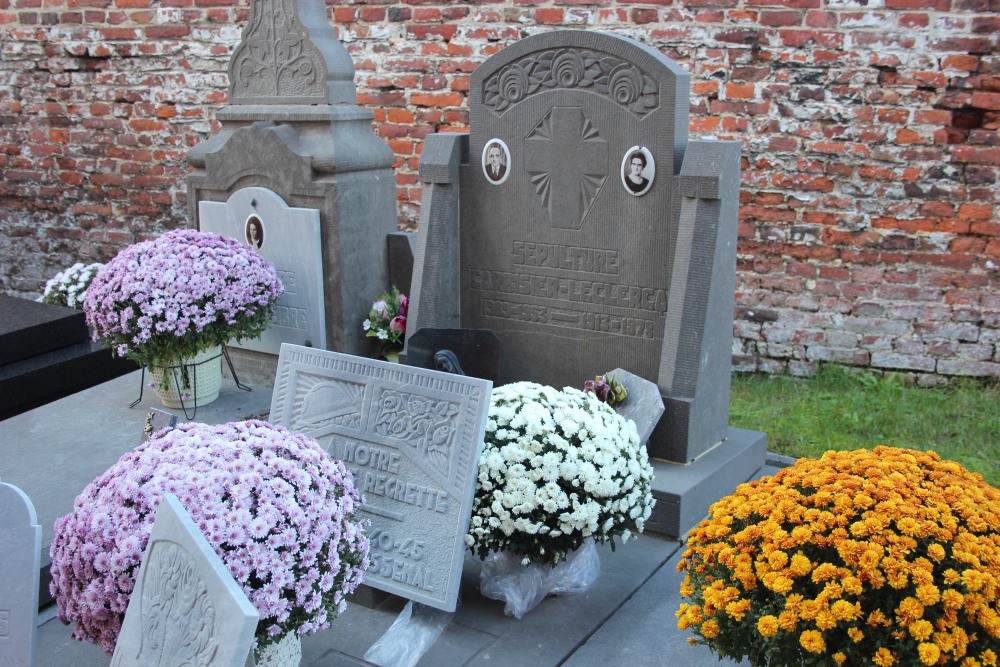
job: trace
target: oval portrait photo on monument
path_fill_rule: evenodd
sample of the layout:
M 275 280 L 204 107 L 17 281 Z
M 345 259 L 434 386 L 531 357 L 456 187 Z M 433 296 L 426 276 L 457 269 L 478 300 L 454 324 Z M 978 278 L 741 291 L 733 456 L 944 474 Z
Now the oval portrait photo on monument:
M 245 237 L 248 244 L 258 250 L 262 248 L 264 241 L 264 228 L 262 220 L 255 214 L 251 214 L 246 221 L 245 230 Z
M 495 185 L 499 185 L 505 181 L 509 174 L 509 167 L 511 159 L 509 150 L 507 146 L 502 140 L 494 138 L 487 142 L 482 155 L 482 165 L 484 174 L 489 182 Z
M 646 147 L 634 146 L 626 152 L 622 162 L 621 174 L 622 182 L 629 194 L 639 197 L 649 191 L 655 176 L 655 163 L 651 152 Z

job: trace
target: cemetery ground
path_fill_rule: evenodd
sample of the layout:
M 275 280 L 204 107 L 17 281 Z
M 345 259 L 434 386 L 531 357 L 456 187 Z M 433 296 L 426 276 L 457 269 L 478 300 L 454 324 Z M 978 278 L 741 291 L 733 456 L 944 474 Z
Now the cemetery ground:
M 812 378 L 803 378 L 781 375 L 734 374 L 730 410 L 731 423 L 735 426 L 767 432 L 769 452 L 792 457 L 820 457 L 827 450 L 843 451 L 873 448 L 880 445 L 936 452 L 944 459 L 956 461 L 971 471 L 982 474 L 989 484 L 1000 487 L 1000 465 L 994 449 L 1000 434 L 1000 384 L 987 380 L 959 378 L 937 387 L 917 387 L 900 374 L 881 374 L 825 363 Z
M 502 604 L 479 595 L 477 560 L 467 557 L 457 614 L 419 665 L 491 664 L 496 665 L 596 665 L 600 664 L 661 665 L 666 654 L 672 667 L 735 664 L 717 659 L 704 647 L 687 646 L 687 633 L 676 630 L 673 614 L 680 602 L 680 577 L 675 568 L 681 554 L 680 542 L 645 534 L 613 553 L 605 546 L 600 551 L 602 573 L 593 589 L 582 595 L 550 598 L 520 621 L 503 615 Z M 882 377 L 824 365 L 813 379 L 734 374 L 732 420 L 741 427 L 767 429 L 770 452 L 791 456 L 817 456 L 827 449 L 872 448 L 879 444 L 930 449 L 983 473 L 995 485 L 998 477 L 986 453 L 1000 431 L 998 386 L 960 380 L 939 388 L 910 387 L 900 376 Z M 48 542 L 55 510 L 48 505 L 67 503 L 96 473 L 137 442 L 144 405 L 130 411 L 124 406 L 135 397 L 138 379 L 132 374 L 37 410 L 4 421 L 5 435 L 41 428 L 41 435 L 57 441 L 56 433 L 74 431 L 77 437 L 60 439 L 67 444 L 63 450 L 37 453 L 62 471 L 59 489 L 50 483 L 52 467 L 22 459 L 15 469 L 2 470 L 6 478 L 24 477 L 26 468 L 35 468 L 44 491 L 33 493 Z M 365 604 L 353 603 L 331 630 L 305 638 L 303 666 L 363 665 L 362 655 L 392 624 L 404 601 L 376 596 Z M 110 661 L 96 646 L 69 639 L 69 629 L 54 619 L 54 605 L 40 612 L 38 667 L 105 666 Z M 266 416 L 269 392 L 261 387 L 246 395 L 227 383 L 220 403 L 198 413 L 198 421 L 213 422 L 232 409 L 250 416 Z M 774 473 L 777 456 L 760 474 Z M 78 455 L 83 449 L 91 453 L 84 459 Z M 109 425 L 107 411 L 116 415 Z M 143 403 L 153 405 L 151 395 Z

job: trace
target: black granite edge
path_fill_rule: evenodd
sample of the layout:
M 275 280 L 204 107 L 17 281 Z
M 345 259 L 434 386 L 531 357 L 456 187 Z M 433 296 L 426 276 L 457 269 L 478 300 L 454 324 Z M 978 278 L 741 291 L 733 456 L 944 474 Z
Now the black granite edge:
M 137 370 L 137 366 L 129 360 L 113 357 L 110 351 L 93 342 L 86 341 L 12 364 L 0 366 L 0 420 L 15 416 L 75 393 Z
M 90 334 L 82 311 L 60 306 L 11 297 L 3 297 L 0 301 L 0 312 L 3 316 L 0 326 L 0 366 L 11 364 L 89 340 Z

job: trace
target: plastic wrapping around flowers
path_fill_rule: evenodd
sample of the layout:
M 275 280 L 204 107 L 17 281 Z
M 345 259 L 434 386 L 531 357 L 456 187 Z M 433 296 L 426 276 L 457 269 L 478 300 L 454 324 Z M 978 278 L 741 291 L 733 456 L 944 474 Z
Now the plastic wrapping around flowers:
M 508 552 L 491 553 L 484 561 L 480 577 L 480 591 L 485 597 L 505 602 L 504 614 L 519 619 L 538 605 L 550 594 L 561 595 L 579 594 L 589 589 L 600 573 L 600 561 L 595 544 L 588 540 L 581 548 L 571 552 L 558 565 L 550 566 L 533 563 L 523 564 L 520 558 Z

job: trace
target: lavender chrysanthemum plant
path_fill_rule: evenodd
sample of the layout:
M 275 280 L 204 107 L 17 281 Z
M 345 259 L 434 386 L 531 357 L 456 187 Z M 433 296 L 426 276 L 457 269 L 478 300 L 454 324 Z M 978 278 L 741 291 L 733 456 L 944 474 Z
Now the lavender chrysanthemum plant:
M 85 293 L 84 310 L 95 339 L 111 349 L 116 355 L 129 358 L 141 366 L 169 365 L 232 339 L 251 339 L 260 335 L 269 325 L 275 305 L 283 290 L 273 265 L 246 244 L 212 233 L 184 229 L 169 232 L 156 239 L 129 245 L 98 272 Z
M 362 500 L 349 472 L 309 438 L 259 420 L 211 426 L 192 422 L 160 433 L 124 456 L 76 497 L 73 512 L 57 520 L 51 552 L 52 592 L 57 601 L 59 620 L 74 624 L 73 637 L 96 644 L 112 655 L 162 494 L 175 494 L 260 614 L 256 640 L 258 651 L 292 631 L 304 635 L 325 628 L 346 606 L 346 596 L 355 590 L 369 565 L 369 543 L 358 513 Z

